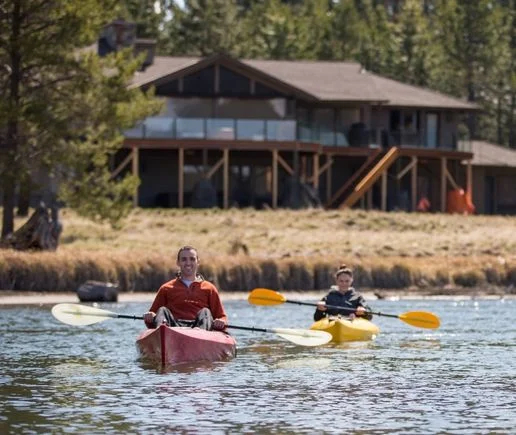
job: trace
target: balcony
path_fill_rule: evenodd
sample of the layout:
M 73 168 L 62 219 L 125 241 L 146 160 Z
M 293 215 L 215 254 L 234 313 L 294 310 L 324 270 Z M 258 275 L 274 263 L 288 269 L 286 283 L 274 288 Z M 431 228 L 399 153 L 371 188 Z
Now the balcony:
M 135 139 L 193 139 L 231 141 L 235 140 L 271 142 L 276 141 L 295 141 L 317 143 L 327 146 L 347 147 L 384 148 L 395 146 L 400 147 L 435 148 L 426 144 L 426 136 L 419 131 L 409 133 L 372 129 L 361 123 L 352 124 L 350 128 L 342 128 L 334 130 L 317 124 L 311 124 L 290 120 L 237 119 L 225 118 L 189 118 L 149 117 L 135 127 L 124 132 L 125 137 Z M 457 144 L 452 143 L 436 146 L 440 149 L 457 149 Z
M 204 139 L 270 141 L 296 141 L 296 120 L 262 120 L 240 119 L 202 118 L 184 118 L 150 117 L 135 127 L 124 132 L 125 137 L 141 139 L 150 138 L 175 139 Z

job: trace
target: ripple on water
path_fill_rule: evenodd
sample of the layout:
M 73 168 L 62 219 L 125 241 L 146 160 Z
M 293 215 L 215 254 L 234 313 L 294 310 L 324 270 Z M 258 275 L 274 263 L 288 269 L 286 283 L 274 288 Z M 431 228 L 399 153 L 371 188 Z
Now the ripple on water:
M 514 348 L 516 344 L 516 328 L 512 322 L 513 303 L 493 301 L 375 301 L 375 310 L 392 313 L 419 310 L 433 311 L 441 317 L 442 325 L 439 330 L 425 330 L 412 327 L 397 319 L 374 318 L 382 332 L 373 343 L 331 344 L 318 348 L 299 347 L 272 334 L 243 331 L 234 334 L 238 342 L 238 358 L 223 362 L 179 365 L 163 369 L 139 359 L 133 342 L 143 326 L 139 321 L 110 320 L 86 327 L 75 328 L 57 323 L 50 315 L 50 308 L 1 308 L 0 324 L 3 328 L 0 382 L 0 425 L 8 433 L 141 433 L 149 431 L 171 433 L 336 433 L 454 433 L 512 433 L 516 425 Z M 253 307 L 242 301 L 230 301 L 225 305 L 235 323 L 259 327 L 309 327 L 312 311 L 286 305 L 279 307 Z M 121 304 L 112 310 L 129 314 L 140 313 L 147 309 L 146 304 Z

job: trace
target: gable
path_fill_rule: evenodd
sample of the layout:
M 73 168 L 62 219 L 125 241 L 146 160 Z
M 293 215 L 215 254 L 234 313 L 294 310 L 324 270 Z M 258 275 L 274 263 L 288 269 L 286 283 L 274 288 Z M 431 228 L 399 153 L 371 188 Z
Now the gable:
M 232 62 L 227 62 L 223 56 L 217 61 L 210 63 L 198 58 L 171 58 L 157 57 L 155 65 L 151 66 L 147 71 L 138 73 L 133 82 L 132 86 L 146 88 L 152 85 L 156 87 L 156 94 L 160 96 L 175 95 L 211 97 L 211 96 L 247 97 L 251 95 L 266 98 L 284 97 L 292 94 L 292 92 L 275 83 L 267 83 L 268 76 L 259 77 L 253 76 L 252 70 L 247 71 L 233 67 Z M 169 59 L 176 59 L 175 63 Z

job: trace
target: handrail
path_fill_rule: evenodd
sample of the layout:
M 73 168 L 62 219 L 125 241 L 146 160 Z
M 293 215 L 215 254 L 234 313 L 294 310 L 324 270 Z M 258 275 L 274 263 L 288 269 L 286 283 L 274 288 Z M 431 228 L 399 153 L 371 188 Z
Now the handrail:
M 365 193 L 380 176 L 388 169 L 398 156 L 399 152 L 399 147 L 392 147 L 382 158 L 364 177 L 357 185 L 354 190 L 346 199 L 339 208 L 352 207 Z
M 370 154 L 366 160 L 358 170 L 354 172 L 352 176 L 348 178 L 345 184 L 340 188 L 337 191 L 328 202 L 327 205 L 328 207 L 332 205 L 345 191 L 349 189 L 349 188 L 357 179 L 370 165 L 381 153 L 382 149 L 378 148 L 371 154 Z

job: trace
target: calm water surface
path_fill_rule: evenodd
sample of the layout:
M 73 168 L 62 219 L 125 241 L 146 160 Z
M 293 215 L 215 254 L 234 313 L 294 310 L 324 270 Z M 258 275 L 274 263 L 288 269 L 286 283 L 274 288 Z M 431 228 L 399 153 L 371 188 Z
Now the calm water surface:
M 424 300 L 374 301 L 373 310 L 394 314 L 417 310 L 432 311 L 440 316 L 442 325 L 438 330 L 416 329 L 397 319 L 378 317 L 374 318 L 382 332 L 374 342 L 314 348 L 300 347 L 269 333 L 231 330 L 239 345 L 237 358 L 226 362 L 178 366 L 162 370 L 137 359 L 135 339 L 144 326 L 141 321 L 113 319 L 85 327 L 72 327 L 60 323 L 50 315 L 51 306 L 0 306 L 1 341 L 0 370 L 0 433 L 208 433 L 213 434 L 266 433 L 289 434 L 308 433 L 413 434 L 445 433 L 449 434 L 516 433 L 516 304 L 514 300 Z M 245 301 L 226 301 L 225 305 L 233 324 L 260 327 L 310 327 L 312 308 L 290 304 L 273 307 L 253 307 Z M 125 314 L 141 314 L 148 309 L 148 302 L 147 303 L 101 304 L 102 308 Z

